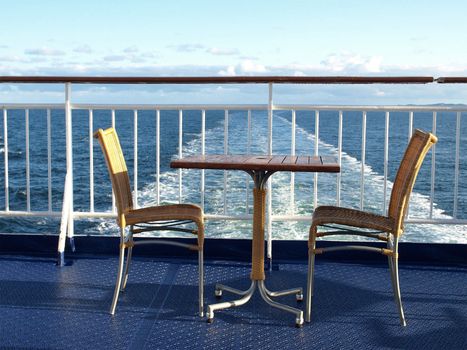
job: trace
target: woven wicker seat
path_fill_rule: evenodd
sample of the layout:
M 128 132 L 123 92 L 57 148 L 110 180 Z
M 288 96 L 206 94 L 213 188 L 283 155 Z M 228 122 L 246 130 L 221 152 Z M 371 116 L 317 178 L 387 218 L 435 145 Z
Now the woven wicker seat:
M 315 255 L 338 250 L 359 250 L 374 251 L 387 256 L 390 270 L 394 296 L 398 308 L 401 325 L 405 326 L 406 322 L 401 301 L 398 271 L 398 241 L 404 229 L 404 221 L 408 207 L 410 195 L 418 173 L 424 159 L 431 146 L 437 142 L 437 138 L 433 134 L 416 130 L 413 135 L 408 145 L 395 178 L 389 204 L 387 216 L 379 215 L 354 209 L 331 206 L 317 207 L 313 215 L 308 244 L 309 256 L 305 320 L 310 323 L 312 303 Z M 351 234 L 387 241 L 387 248 L 379 248 L 372 246 L 353 245 L 322 248 L 316 247 L 316 238 L 325 236 Z M 318 232 L 319 225 L 326 229 Z
M 104 130 L 100 129 L 93 135 L 98 139 L 103 151 L 111 180 L 117 209 L 117 222 L 120 228 L 120 253 L 118 273 L 110 313 L 114 315 L 120 291 L 125 288 L 128 279 L 133 247 L 139 244 L 145 244 L 152 243 L 179 246 L 198 251 L 199 277 L 199 314 L 203 317 L 203 283 L 204 279 L 203 271 L 204 218 L 202 209 L 198 206 L 191 204 L 183 204 L 165 205 L 142 208 L 134 208 L 128 173 L 125 161 L 116 131 L 112 128 Z M 175 241 L 156 239 L 137 240 L 134 234 L 158 230 L 167 230 L 187 232 L 196 236 L 196 244 L 188 244 Z M 128 249 L 125 268 L 125 250 Z M 129 226 L 129 230 L 125 229 Z

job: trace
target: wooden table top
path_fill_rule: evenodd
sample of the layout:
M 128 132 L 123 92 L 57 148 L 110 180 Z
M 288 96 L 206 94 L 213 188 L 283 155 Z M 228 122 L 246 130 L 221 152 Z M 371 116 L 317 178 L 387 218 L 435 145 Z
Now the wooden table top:
M 173 168 L 217 169 L 224 170 L 264 171 L 321 172 L 340 172 L 340 167 L 335 157 L 325 156 L 306 156 L 274 155 L 272 156 L 264 155 L 198 155 L 196 156 L 191 156 L 172 161 L 169 165 Z

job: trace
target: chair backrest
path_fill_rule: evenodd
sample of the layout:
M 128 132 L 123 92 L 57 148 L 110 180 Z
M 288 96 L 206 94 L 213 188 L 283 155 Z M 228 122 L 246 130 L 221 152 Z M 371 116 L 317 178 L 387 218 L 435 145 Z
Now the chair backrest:
M 105 130 L 100 129 L 94 133 L 94 137 L 98 139 L 105 157 L 114 192 L 118 215 L 118 221 L 120 225 L 126 225 L 122 222 L 122 215 L 124 214 L 133 208 L 133 203 L 129 177 L 125 161 L 116 130 L 113 128 L 109 128 Z
M 401 162 L 393 185 L 388 212 L 388 216 L 394 220 L 394 235 L 400 235 L 403 231 L 403 226 L 408 207 L 410 195 L 412 191 L 416 178 L 425 157 L 430 148 L 437 142 L 437 138 L 433 134 L 416 129 L 411 138 Z

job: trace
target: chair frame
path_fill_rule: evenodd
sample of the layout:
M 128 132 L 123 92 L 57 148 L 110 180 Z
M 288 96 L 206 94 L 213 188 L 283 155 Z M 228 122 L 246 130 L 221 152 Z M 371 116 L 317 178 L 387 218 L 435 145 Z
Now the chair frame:
M 401 325 L 407 326 L 402 304 L 398 268 L 398 247 L 399 239 L 404 230 L 404 220 L 407 214 L 410 196 L 420 168 L 425 157 L 430 148 L 437 142 L 437 138 L 432 134 L 416 129 L 407 147 L 396 176 L 391 194 L 387 216 L 382 216 L 358 210 L 327 206 L 319 207 L 314 212 L 309 236 L 308 247 L 309 256 L 308 263 L 306 306 L 305 320 L 310 323 L 311 319 L 315 264 L 315 255 L 327 252 L 346 250 L 360 250 L 376 252 L 387 256 L 395 302 L 397 306 Z M 372 238 L 387 242 L 386 248 L 379 248 L 372 246 L 349 245 L 336 247 L 316 248 L 316 238 L 321 237 L 348 234 Z M 334 229 L 331 231 L 318 232 L 318 226 Z M 354 217 L 359 217 L 365 221 L 357 222 Z M 348 214 L 353 217 L 352 221 L 344 216 Z
M 99 129 L 94 133 L 94 137 L 98 140 L 104 155 L 111 180 L 117 208 L 117 223 L 120 229 L 120 244 L 118 269 L 113 298 L 110 309 L 110 314 L 114 315 L 120 293 L 124 291 L 127 285 L 132 257 L 133 247 L 139 245 L 154 244 L 176 246 L 198 251 L 198 291 L 199 313 L 200 317 L 204 317 L 204 260 L 203 255 L 204 233 L 204 216 L 201 208 L 191 204 L 184 204 L 164 205 L 139 209 L 133 207 L 132 195 L 128 173 L 117 133 L 113 127 L 105 130 Z M 136 240 L 134 235 L 138 233 L 165 230 L 191 233 L 197 236 L 197 244 L 191 244 L 170 240 L 150 239 Z M 145 209 L 151 211 L 152 218 L 146 219 L 144 213 Z M 197 229 L 186 228 L 186 224 L 195 224 Z M 162 213 L 158 213 L 159 208 L 165 211 Z

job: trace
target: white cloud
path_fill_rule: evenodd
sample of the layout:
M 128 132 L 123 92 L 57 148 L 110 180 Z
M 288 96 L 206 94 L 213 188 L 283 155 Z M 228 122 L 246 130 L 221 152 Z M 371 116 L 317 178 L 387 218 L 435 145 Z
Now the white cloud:
M 61 56 L 65 55 L 65 52 L 60 50 L 50 48 L 46 47 L 42 47 L 40 48 L 27 49 L 23 52 L 28 55 L 47 56 Z
M 206 50 L 209 53 L 215 55 L 229 56 L 230 55 L 237 55 L 239 54 L 239 50 L 235 48 L 221 48 L 213 47 L 215 48 L 210 48 Z
M 139 51 L 139 49 L 135 46 L 130 46 L 132 47 L 128 47 L 123 50 L 123 52 L 128 53 L 135 53 Z
M 300 71 L 296 71 L 291 75 L 296 76 L 306 76 L 306 74 L 304 72 Z
M 179 52 L 192 52 L 199 51 L 205 49 L 205 46 L 200 44 L 182 44 L 178 45 L 171 45 L 167 47 L 174 49 Z
M 265 66 L 261 64 L 253 62 L 254 61 L 248 60 L 244 60 L 246 61 L 242 61 L 237 69 L 239 69 L 241 73 L 248 74 L 259 73 L 263 73 L 267 72 L 267 70 Z
M 126 60 L 126 56 L 122 55 L 107 55 L 103 57 L 104 62 L 105 61 L 112 62 L 117 62 Z
M 82 45 L 77 47 L 72 51 L 79 53 L 84 53 L 86 54 L 91 53 L 93 52 L 92 48 L 88 45 Z
M 154 58 L 157 56 L 154 53 L 150 52 L 145 52 L 138 54 L 140 57 L 149 58 Z
M 224 69 L 219 71 L 217 75 L 225 76 L 248 75 L 262 74 L 269 71 L 264 65 L 254 62 L 250 60 L 245 60 L 234 66 L 235 65 L 231 65 Z
M 362 56 L 362 55 L 345 52 L 341 53 L 333 54 L 327 56 L 321 63 L 322 69 L 333 72 L 373 73 L 378 73 L 382 71 L 382 57 L 378 56 Z
M 27 62 L 29 61 L 19 56 L 15 55 L 3 55 L 5 56 L 0 56 L 0 61 L 7 62 Z
M 222 70 L 218 72 L 218 75 L 225 76 L 234 76 L 236 75 L 235 68 L 234 66 L 229 66 L 224 70 Z

